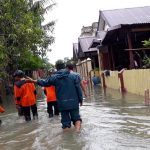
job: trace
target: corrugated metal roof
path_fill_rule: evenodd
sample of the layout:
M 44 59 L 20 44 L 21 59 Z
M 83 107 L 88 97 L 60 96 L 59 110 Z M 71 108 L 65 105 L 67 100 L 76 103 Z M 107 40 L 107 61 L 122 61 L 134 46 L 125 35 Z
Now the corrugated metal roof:
M 90 46 L 94 38 L 93 36 L 91 37 L 79 37 L 78 41 L 79 40 L 80 47 L 81 45 L 82 52 L 84 52 L 88 51 L 88 49 Z
M 97 31 L 96 37 L 94 38 L 89 48 L 90 49 L 91 48 L 95 48 L 99 45 L 100 45 L 102 40 L 105 38 L 106 32 L 107 31 Z
M 102 40 L 103 40 L 107 32 L 105 31 L 97 31 L 97 33 L 96 38 Z
M 115 26 L 121 24 L 137 24 L 146 23 L 150 23 L 150 6 L 146 6 L 144 7 L 127 8 L 123 9 L 107 10 L 105 10 L 101 12 L 104 19 L 108 24 L 110 27 Z

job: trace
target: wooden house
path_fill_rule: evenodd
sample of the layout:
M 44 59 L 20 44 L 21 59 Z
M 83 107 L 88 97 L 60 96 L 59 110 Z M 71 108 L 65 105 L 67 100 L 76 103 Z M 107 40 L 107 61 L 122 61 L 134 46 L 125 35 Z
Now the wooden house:
M 120 70 L 123 68 L 131 69 L 136 68 L 134 67 L 141 68 L 143 64 L 143 62 L 142 61 L 145 55 L 150 55 L 150 49 L 148 48 L 144 48 L 143 45 L 142 41 L 147 40 L 150 38 L 150 6 L 144 6 L 146 7 L 142 7 L 128 8 L 122 9 L 108 10 L 100 11 L 99 14 L 98 28 L 97 33 L 90 46 L 91 48 L 95 47 L 99 49 L 99 52 L 98 56 L 99 58 L 99 62 L 101 70 Z M 137 65 L 138 66 L 135 66 L 135 61 Z

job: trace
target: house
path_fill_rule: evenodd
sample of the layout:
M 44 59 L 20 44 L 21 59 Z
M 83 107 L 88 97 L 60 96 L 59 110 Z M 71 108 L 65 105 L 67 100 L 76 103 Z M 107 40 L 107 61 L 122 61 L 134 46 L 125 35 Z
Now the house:
M 96 48 L 90 49 L 89 48 L 92 42 L 95 37 L 96 32 L 97 30 L 98 24 L 99 23 L 95 22 L 91 24 L 93 25 L 91 26 L 86 26 L 88 27 L 83 26 L 81 30 L 81 34 L 79 38 L 78 39 L 78 43 L 73 43 L 73 57 L 74 61 L 79 62 L 80 62 L 88 58 L 90 58 L 92 61 L 92 68 L 99 68 L 98 57 L 97 53 L 97 49 Z
M 78 38 L 78 55 L 77 59 L 82 60 L 87 57 L 89 57 L 96 62 L 96 58 L 100 69 L 99 74 L 101 78 L 102 87 L 106 88 L 110 88 L 117 89 L 123 92 L 129 92 L 140 95 L 145 95 L 145 89 L 147 90 L 149 89 L 150 81 L 148 80 L 149 74 L 150 69 L 134 69 L 143 67 L 143 59 L 146 55 L 150 57 L 150 48 L 145 48 L 142 41 L 150 39 L 150 6 L 143 7 L 127 8 L 122 9 L 108 10 L 99 11 L 99 17 L 97 29 L 95 35 L 87 36 L 83 36 Z M 86 63 L 82 62 L 77 71 L 80 71 L 82 76 L 87 77 L 87 73 L 92 73 L 92 71 L 87 71 L 86 67 Z
M 95 38 L 93 40 L 90 46 L 90 48 L 94 48 L 94 47 L 99 49 L 99 53 L 98 55 L 99 59 L 99 63 L 101 70 L 121 70 L 122 68 L 133 69 L 135 66 L 134 62 L 136 61 L 138 65 L 138 67 L 142 67 L 142 59 L 144 58 L 145 54 L 150 55 L 150 49 L 148 48 L 144 48 L 143 45 L 142 41 L 147 40 L 150 38 L 150 6 L 144 6 L 146 7 L 141 7 L 129 8 L 121 9 L 109 10 L 99 11 L 99 17 L 98 26 Z

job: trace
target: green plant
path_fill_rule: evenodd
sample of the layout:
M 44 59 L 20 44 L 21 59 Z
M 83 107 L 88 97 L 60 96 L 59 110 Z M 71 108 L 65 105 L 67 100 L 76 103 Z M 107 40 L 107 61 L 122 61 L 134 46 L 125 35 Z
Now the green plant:
M 146 54 L 143 59 L 144 68 L 150 68 L 150 56 L 149 58 Z
M 143 42 L 143 46 L 146 47 L 150 47 L 150 39 L 142 41 Z

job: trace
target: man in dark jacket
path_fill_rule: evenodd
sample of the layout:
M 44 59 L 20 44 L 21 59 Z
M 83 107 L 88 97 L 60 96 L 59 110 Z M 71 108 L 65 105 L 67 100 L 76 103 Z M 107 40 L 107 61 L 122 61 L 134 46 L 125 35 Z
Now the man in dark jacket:
M 68 62 L 66 65 L 66 67 L 70 72 L 71 73 L 75 74 L 79 77 L 80 81 L 80 85 L 85 97 L 87 97 L 87 93 L 84 85 L 80 75 L 79 73 L 73 71 L 74 67 L 75 67 L 73 63 L 72 62 Z
M 62 127 L 63 129 L 67 129 L 71 127 L 71 120 L 75 126 L 76 130 L 79 131 L 81 126 L 81 120 L 79 112 L 79 102 L 81 106 L 82 104 L 82 99 L 83 101 L 82 93 L 80 85 L 80 81 L 79 76 L 75 75 L 76 74 L 71 74 L 68 70 L 64 69 L 65 67 L 65 65 L 63 61 L 62 60 L 58 60 L 55 65 L 57 70 L 57 71 L 53 76 L 49 77 L 45 80 L 39 79 L 41 80 L 29 80 L 32 82 L 36 83 L 41 86 L 47 86 L 54 85 L 56 89 L 56 94 L 58 105 L 58 107 L 61 113 L 61 119 Z

